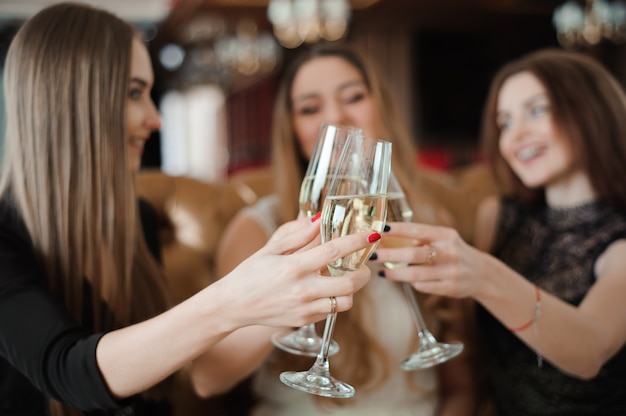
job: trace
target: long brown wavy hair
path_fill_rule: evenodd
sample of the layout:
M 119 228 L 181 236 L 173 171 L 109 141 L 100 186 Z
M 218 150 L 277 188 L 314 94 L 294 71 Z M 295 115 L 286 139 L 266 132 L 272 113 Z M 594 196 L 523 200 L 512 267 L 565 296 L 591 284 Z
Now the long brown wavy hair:
M 4 83 L 6 106 L 6 144 L 0 188 L 1 197 L 9 198 L 21 216 L 46 274 L 46 280 L 53 295 L 65 305 L 77 322 L 95 331 L 111 330 L 146 319 L 166 310 L 169 306 L 165 280 L 160 267 L 149 253 L 141 231 L 133 175 L 129 169 L 125 128 L 126 105 L 129 85 L 132 40 L 138 35 L 133 28 L 110 13 L 84 5 L 61 3 L 44 9 L 24 24 L 11 43 L 6 60 Z M 55 414 L 81 414 L 67 406 L 51 403 Z M 85 322 L 83 304 L 92 307 L 93 322 Z M 91 286 L 91 299 L 84 299 L 86 285 Z M 110 314 L 102 314 L 108 308 Z
M 357 69 L 369 90 L 381 119 L 382 139 L 393 142 L 392 163 L 394 172 L 405 192 L 414 212 L 414 221 L 425 223 L 438 223 L 440 208 L 428 195 L 422 184 L 420 171 L 416 167 L 417 150 L 402 118 L 389 88 L 379 75 L 374 65 L 352 46 L 339 43 L 317 44 L 300 53 L 283 71 L 274 106 L 272 134 L 272 167 L 274 171 L 275 188 L 279 198 L 280 218 L 282 222 L 294 219 L 298 213 L 298 193 L 309 160 L 301 152 L 293 125 L 294 114 L 290 95 L 294 79 L 304 64 L 319 57 L 339 57 Z M 365 330 L 366 325 L 364 299 L 369 294 L 365 290 L 355 293 L 354 306 L 350 311 L 343 313 L 337 321 L 334 337 L 341 346 L 341 352 L 333 358 L 333 374 L 340 379 L 347 380 L 359 390 L 374 389 L 388 377 L 391 366 L 399 365 L 388 357 L 377 339 L 370 337 Z M 434 332 L 440 334 L 447 326 L 436 311 L 445 309 L 440 297 L 419 294 L 425 318 Z M 270 358 L 273 367 L 278 371 L 310 367 L 311 361 L 277 350 Z M 338 405 L 348 405 L 350 401 L 319 398 L 317 400 Z
M 543 189 L 528 189 L 515 175 L 500 154 L 498 147 L 500 132 L 496 122 L 497 102 L 499 92 L 504 82 L 512 76 L 521 72 L 528 72 L 534 75 L 545 88 L 555 125 L 571 143 L 576 159 L 588 177 L 599 198 L 626 212 L 626 183 L 622 179 L 626 177 L 626 95 L 616 79 L 595 59 L 583 53 L 551 49 L 543 49 L 526 55 L 502 67 L 493 78 L 483 114 L 482 131 L 482 142 L 486 156 L 494 170 L 494 174 L 505 189 L 510 187 L 512 196 L 531 203 L 543 203 L 545 195 Z

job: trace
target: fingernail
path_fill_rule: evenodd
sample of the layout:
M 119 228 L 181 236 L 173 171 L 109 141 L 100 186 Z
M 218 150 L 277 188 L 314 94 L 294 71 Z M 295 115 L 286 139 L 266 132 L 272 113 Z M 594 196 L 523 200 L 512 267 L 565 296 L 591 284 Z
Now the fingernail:
M 369 234 L 367 238 L 369 243 L 373 243 L 381 239 L 381 234 L 375 232 L 370 234 Z
M 373 252 L 370 256 L 369 260 L 376 260 L 378 257 L 377 253 L 375 252 Z
M 377 274 L 378 274 L 379 277 L 385 278 L 386 276 L 385 271 L 383 270 L 379 270 Z
M 321 212 L 318 212 L 316 215 L 311 218 L 311 223 L 313 223 L 317 221 L 321 216 Z
M 386 232 L 390 231 L 391 229 L 392 228 L 388 225 L 385 225 L 383 231 Z

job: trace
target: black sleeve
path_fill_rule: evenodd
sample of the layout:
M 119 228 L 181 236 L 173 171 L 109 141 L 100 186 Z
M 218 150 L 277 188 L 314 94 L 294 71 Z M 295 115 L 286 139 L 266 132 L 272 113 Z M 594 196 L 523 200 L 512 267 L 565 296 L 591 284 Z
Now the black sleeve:
M 96 360 L 96 346 L 103 334 L 91 334 L 75 323 L 67 311 L 51 294 L 44 283 L 44 275 L 30 243 L 5 223 L 0 222 L 0 354 L 12 367 L 8 371 L 17 371 L 26 377 L 35 387 L 46 395 L 83 410 L 116 408 L 123 404 L 112 397 L 100 373 Z M 12 386 L 5 386 L 0 400 L 23 392 L 11 390 Z
M 139 209 L 140 219 L 145 240 L 148 248 L 158 262 L 162 264 L 161 246 L 158 231 L 159 222 L 157 213 L 153 206 L 143 199 L 139 199 Z

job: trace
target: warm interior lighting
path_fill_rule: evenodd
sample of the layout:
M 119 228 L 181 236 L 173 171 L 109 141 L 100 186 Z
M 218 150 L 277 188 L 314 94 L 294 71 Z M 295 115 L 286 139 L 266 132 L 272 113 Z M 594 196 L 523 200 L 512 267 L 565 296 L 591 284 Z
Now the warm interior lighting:
M 281 44 L 288 48 L 293 48 L 305 43 L 314 43 L 322 39 L 333 41 L 341 39 L 347 32 L 350 13 L 350 8 L 347 0 L 269 0 L 268 17 L 274 28 L 274 34 Z
M 566 48 L 573 48 L 588 45 L 594 45 L 605 39 L 618 43 L 626 42 L 626 4 L 620 0 L 609 2 L 605 0 L 587 0 L 584 8 L 577 2 L 570 0 L 554 10 L 553 22 L 556 29 L 559 43 Z
M 250 79 L 269 74 L 277 65 L 280 58 L 280 48 L 271 34 L 259 31 L 256 23 L 252 20 L 243 18 L 237 21 L 233 32 L 230 28 L 231 22 L 216 14 L 203 13 L 193 17 L 185 26 L 178 44 L 171 43 L 164 46 L 159 53 L 159 59 L 162 66 L 177 75 L 187 84 L 197 84 L 216 83 L 226 88 L 244 84 Z

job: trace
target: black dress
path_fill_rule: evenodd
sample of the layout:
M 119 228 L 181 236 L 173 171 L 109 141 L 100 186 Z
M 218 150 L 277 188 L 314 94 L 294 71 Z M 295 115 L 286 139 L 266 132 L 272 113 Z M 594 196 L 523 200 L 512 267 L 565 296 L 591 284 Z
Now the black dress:
M 552 209 L 545 206 L 530 208 L 507 199 L 503 200 L 493 254 L 539 287 L 573 305 L 578 305 L 596 279 L 593 268 L 598 257 L 613 241 L 626 238 L 626 217 L 600 201 L 569 209 Z M 499 416 L 518 415 L 522 416 L 539 415 L 626 415 L 626 348 L 622 349 L 605 365 L 594 379 L 587 381 L 568 376 L 546 362 L 539 369 L 536 354 L 483 308 L 479 308 L 479 320 L 485 348 L 491 390 L 494 395 Z
M 171 412 L 168 403 L 156 403 L 144 400 L 139 396 L 123 400 L 116 400 L 109 392 L 97 366 L 95 354 L 97 344 L 103 333 L 95 334 L 87 328 L 77 325 L 67 311 L 47 290 L 43 270 L 36 257 L 32 245 L 21 220 L 11 205 L 5 200 L 0 200 L 0 416 L 42 416 L 48 414 L 48 396 L 83 410 L 85 415 L 167 415 Z M 158 241 L 153 240 L 156 236 L 150 223 L 151 214 L 149 205 L 141 202 L 142 225 L 146 228 L 148 245 L 158 257 Z M 89 302 L 90 296 L 85 296 L 85 301 Z M 92 310 L 87 304 L 85 310 Z

